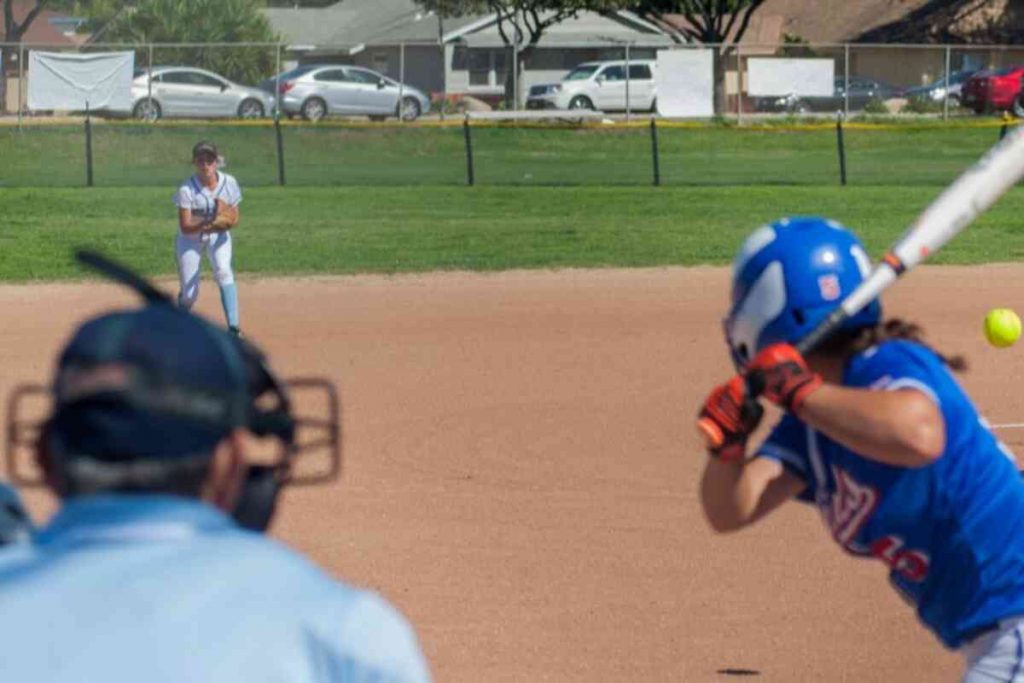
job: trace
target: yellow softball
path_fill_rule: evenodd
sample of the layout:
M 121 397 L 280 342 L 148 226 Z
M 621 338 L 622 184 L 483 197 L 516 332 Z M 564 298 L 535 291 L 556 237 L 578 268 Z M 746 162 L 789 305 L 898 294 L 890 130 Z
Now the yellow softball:
M 1000 348 L 1008 347 L 1014 344 L 1020 336 L 1022 329 L 1021 320 L 1015 312 L 1008 308 L 994 308 L 987 313 L 984 320 L 984 331 L 986 338 L 991 345 Z

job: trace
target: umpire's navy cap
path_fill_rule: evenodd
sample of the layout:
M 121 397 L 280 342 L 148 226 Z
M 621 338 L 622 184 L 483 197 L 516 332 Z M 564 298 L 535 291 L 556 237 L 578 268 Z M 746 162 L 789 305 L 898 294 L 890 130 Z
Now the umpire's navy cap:
M 233 429 L 246 424 L 249 401 L 248 380 L 239 341 L 208 322 L 164 303 L 135 310 L 111 313 L 89 320 L 79 327 L 60 355 L 54 383 L 55 412 L 50 427 L 59 434 L 67 453 L 104 461 L 121 462 L 144 458 L 181 458 L 211 453 L 213 446 Z

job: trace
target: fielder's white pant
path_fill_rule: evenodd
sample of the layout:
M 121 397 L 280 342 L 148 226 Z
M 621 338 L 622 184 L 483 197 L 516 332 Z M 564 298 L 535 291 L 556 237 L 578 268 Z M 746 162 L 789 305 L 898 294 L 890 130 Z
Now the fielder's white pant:
M 961 683 L 1024 683 L 1024 616 L 1008 618 L 1000 622 L 998 628 L 982 635 L 959 649 L 966 660 L 966 671 Z
M 202 253 L 205 250 L 213 272 L 214 278 L 220 287 L 235 283 L 231 265 L 232 251 L 230 232 L 219 232 L 201 236 L 185 235 L 179 232 L 176 237 L 175 246 L 180 286 L 178 301 L 179 305 L 187 310 L 191 309 L 198 297 L 199 291 L 201 259 Z

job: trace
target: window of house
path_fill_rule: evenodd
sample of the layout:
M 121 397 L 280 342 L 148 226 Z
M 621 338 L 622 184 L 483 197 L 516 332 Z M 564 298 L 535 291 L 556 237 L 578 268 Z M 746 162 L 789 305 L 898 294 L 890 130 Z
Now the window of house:
M 469 72 L 469 84 L 472 86 L 484 86 L 491 85 L 491 53 L 487 50 L 469 50 L 467 53 L 467 69 Z

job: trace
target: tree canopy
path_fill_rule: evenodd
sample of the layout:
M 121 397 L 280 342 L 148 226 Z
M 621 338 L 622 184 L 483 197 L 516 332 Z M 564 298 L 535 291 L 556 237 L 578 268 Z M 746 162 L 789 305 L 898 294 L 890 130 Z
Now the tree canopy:
M 680 42 L 721 43 L 728 41 L 739 42 L 747 30 L 752 14 L 763 4 L 765 0 L 635 0 L 626 8 L 657 25 Z M 685 24 L 677 21 L 667 21 L 667 15 L 679 15 L 686 20 Z
M 269 43 L 277 40 L 266 17 L 259 11 L 263 3 L 256 0 L 140 0 L 134 7 L 121 10 L 106 24 L 99 43 L 241 43 L 250 42 Z M 276 63 L 276 50 L 270 47 L 232 46 L 157 48 L 154 53 L 154 65 L 179 64 L 206 68 L 230 79 L 244 83 L 253 83 L 273 73 Z

